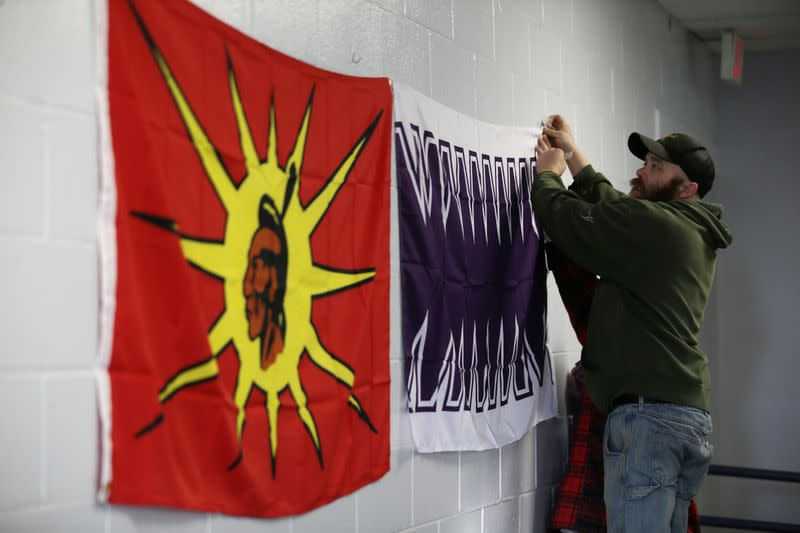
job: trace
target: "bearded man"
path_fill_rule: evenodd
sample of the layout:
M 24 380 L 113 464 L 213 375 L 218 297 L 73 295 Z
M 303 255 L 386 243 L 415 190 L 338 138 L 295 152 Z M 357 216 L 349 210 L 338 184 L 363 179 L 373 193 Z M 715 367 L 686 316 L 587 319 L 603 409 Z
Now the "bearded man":
M 721 220 L 722 206 L 702 201 L 714 181 L 714 164 L 706 148 L 686 134 L 673 134 L 656 141 L 635 132 L 627 139 L 630 151 L 645 162 L 633 178 L 629 195 L 616 191 L 608 180 L 594 170 L 577 147 L 569 125 L 558 115 L 552 116 L 536 146 L 536 175 L 532 190 L 534 211 L 547 235 L 572 261 L 600 277 L 590 312 L 588 332 L 581 359 L 587 386 L 596 406 L 609 414 L 603 434 L 604 492 L 608 531 L 686 531 L 689 502 L 696 493 L 711 461 L 710 381 L 707 356 L 699 349 L 697 341 L 715 270 L 717 250 L 728 246 L 733 237 Z M 568 164 L 575 183 L 565 189 L 560 177 Z

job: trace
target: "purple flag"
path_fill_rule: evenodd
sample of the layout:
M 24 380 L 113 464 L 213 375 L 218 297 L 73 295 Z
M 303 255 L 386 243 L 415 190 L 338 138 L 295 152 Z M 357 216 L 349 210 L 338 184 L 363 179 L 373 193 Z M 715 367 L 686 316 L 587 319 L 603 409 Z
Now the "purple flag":
M 553 372 L 546 344 L 546 274 L 540 236 L 531 206 L 530 184 L 535 163 L 534 147 L 539 129 L 502 127 L 477 121 L 436 103 L 417 92 L 394 83 L 394 133 L 399 203 L 403 336 L 410 418 L 413 435 L 418 451 L 478 450 L 503 446 L 522 437 L 537 423 L 557 415 Z

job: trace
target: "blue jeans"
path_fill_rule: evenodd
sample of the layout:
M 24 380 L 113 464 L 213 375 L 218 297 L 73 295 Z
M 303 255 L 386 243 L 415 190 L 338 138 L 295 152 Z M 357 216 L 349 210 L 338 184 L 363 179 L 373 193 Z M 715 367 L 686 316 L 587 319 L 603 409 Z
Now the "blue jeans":
M 606 422 L 603 438 L 605 476 L 604 481 L 604 494 L 608 523 L 608 532 L 685 533 L 687 529 L 688 507 L 709 467 L 713 448 L 710 442 L 712 423 L 710 414 L 702 410 L 675 404 L 648 403 L 640 396 L 638 404 L 624 404 L 612 410 Z

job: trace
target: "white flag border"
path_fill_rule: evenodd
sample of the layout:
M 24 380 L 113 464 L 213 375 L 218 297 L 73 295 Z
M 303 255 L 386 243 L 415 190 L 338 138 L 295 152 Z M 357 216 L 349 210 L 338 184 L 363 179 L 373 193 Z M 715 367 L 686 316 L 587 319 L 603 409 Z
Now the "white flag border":
M 98 349 L 95 368 L 95 376 L 100 424 L 100 473 L 97 499 L 102 502 L 107 501 L 112 476 L 111 395 L 108 368 L 111 356 L 116 299 L 117 266 L 116 243 L 116 220 L 117 199 L 108 97 L 108 0 L 94 0 L 96 47 L 96 86 L 95 111 L 97 119 L 100 173 L 99 180 L 99 199 L 97 223 L 98 255 L 100 278 Z

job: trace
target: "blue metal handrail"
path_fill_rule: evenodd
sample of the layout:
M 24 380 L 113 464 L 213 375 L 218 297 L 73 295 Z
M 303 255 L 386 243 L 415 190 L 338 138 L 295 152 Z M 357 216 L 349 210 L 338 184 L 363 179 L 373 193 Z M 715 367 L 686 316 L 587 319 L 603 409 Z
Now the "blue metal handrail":
M 701 525 L 714 527 L 785 533 L 800 533 L 800 524 L 795 524 L 711 516 L 701 515 L 700 520 Z M 800 483 L 800 473 L 784 471 L 748 468 L 719 465 L 711 465 L 708 474 L 714 475 L 796 483 Z
M 702 515 L 700 518 L 701 525 L 712 527 L 771 532 L 786 533 L 796 533 L 800 532 L 800 525 L 794 524 L 753 520 L 749 520 Z
M 785 471 L 737 467 L 718 465 L 711 465 L 708 472 L 709 475 L 729 476 L 734 477 L 778 481 L 794 483 L 800 483 L 800 473 Z

